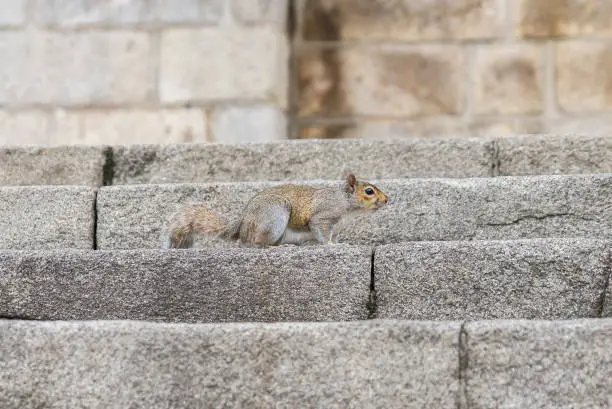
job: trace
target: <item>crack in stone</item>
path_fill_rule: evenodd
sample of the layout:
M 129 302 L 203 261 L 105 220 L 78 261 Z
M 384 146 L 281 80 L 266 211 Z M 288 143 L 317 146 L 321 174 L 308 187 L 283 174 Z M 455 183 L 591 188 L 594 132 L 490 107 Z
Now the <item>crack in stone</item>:
M 594 219 L 583 216 L 565 212 L 563 213 L 554 213 L 542 215 L 529 215 L 521 216 L 511 221 L 498 223 L 494 222 L 489 222 L 478 224 L 484 226 L 502 226 L 515 225 L 520 223 L 526 220 L 544 220 L 554 218 L 564 217 L 568 216 L 577 218 L 581 220 L 588 221 L 595 221 Z

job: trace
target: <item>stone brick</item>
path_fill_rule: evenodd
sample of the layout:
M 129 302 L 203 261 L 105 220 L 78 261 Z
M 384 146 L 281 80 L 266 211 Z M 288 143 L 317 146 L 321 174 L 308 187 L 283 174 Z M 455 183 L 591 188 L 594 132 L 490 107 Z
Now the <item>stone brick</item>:
M 288 4 L 288 0 L 254 0 L 250 1 L 236 0 L 232 0 L 232 10 L 234 18 L 241 24 L 251 24 L 272 23 L 280 28 L 284 29 L 287 20 Z
M 6 105 L 43 104 L 60 105 L 108 104 L 141 102 L 147 100 L 154 92 L 155 65 L 152 60 L 150 39 L 146 33 L 114 32 L 51 32 L 30 31 L 26 32 L 0 32 L 0 54 L 4 56 L 5 62 L 0 65 L 0 77 L 4 77 L 4 85 L 0 90 L 0 103 Z
M 227 0 L 157 0 L 156 6 L 157 18 L 160 23 L 186 23 L 209 24 L 219 24 L 226 14 L 225 12 Z M 148 0 L 139 0 L 146 3 Z
M 49 141 L 49 133 L 50 119 L 48 113 L 40 111 L 12 112 L 8 111 L 0 111 L 0 145 L 47 145 Z
M 481 46 L 476 53 L 475 71 L 473 74 L 475 93 L 474 109 L 477 114 L 534 114 L 541 113 L 543 106 L 543 50 L 541 45 L 501 45 L 497 44 L 493 46 Z
M 377 318 L 388 319 L 435 320 L 521 319 L 563 319 L 599 317 L 602 297 L 609 272 L 609 242 L 576 239 L 562 240 L 542 240 L 446 242 L 404 243 L 376 248 L 374 264 L 375 286 L 377 293 Z
M 0 27 L 14 27 L 19 26 L 25 23 L 26 11 L 26 0 L 10 0 L 2 3 L 2 9 L 0 13 Z
M 554 135 L 612 135 L 612 114 L 608 113 L 609 114 L 571 116 L 556 118 L 552 118 L 547 121 L 545 128 L 546 133 Z M 535 133 L 545 133 L 540 131 Z
M 463 73 L 463 58 L 460 48 L 453 46 L 425 46 L 427 47 L 391 48 L 376 49 L 363 47 L 348 48 L 341 51 L 339 59 L 339 77 L 337 86 L 340 87 L 342 98 L 330 112 L 322 112 L 321 115 L 351 115 L 392 116 L 410 117 L 459 113 L 461 109 Z
M 180 109 L 168 110 L 119 110 L 82 112 L 83 133 L 75 138 L 70 136 L 57 141 L 66 144 L 103 144 L 114 145 L 179 143 L 188 142 L 207 142 L 206 123 L 206 115 L 201 109 Z
M 465 326 L 466 342 L 465 353 L 469 360 L 465 373 L 467 398 L 471 408 L 608 408 L 612 403 L 610 392 L 612 388 L 612 353 L 610 355 L 612 334 L 612 319 L 584 319 L 567 321 L 498 321 L 468 322 Z
M 139 0 L 119 1 L 97 0 L 80 1 L 66 0 L 34 0 L 32 7 L 34 21 L 43 25 L 67 27 L 82 27 L 145 25 L 164 23 L 188 23 L 215 24 L 219 22 L 224 15 L 225 5 L 223 0 Z
M 198 251 L 85 251 L 30 252 L 26 254 L 0 253 L 0 293 L 5 294 L 0 301 L 0 316 L 23 317 L 51 320 L 129 319 L 175 322 L 313 321 L 338 321 L 366 319 L 368 314 L 367 304 L 370 290 L 371 251 L 368 247 L 339 246 L 266 249 L 210 249 Z
M 0 185 L 83 185 L 97 187 L 103 184 L 103 172 L 105 161 L 105 153 L 106 147 L 100 146 L 79 147 L 75 146 L 49 147 L 28 147 L 0 148 Z
M 340 243 L 368 245 L 389 244 L 412 241 L 495 240 L 533 238 L 553 238 L 574 237 L 612 239 L 612 208 L 608 205 L 612 192 L 612 175 L 573 175 L 566 176 L 511 177 L 499 178 L 377 180 L 365 177 L 380 187 L 391 199 L 385 209 L 348 218 L 336 236 Z M 226 220 L 233 221 L 239 218 L 243 207 L 257 192 L 282 182 L 239 183 L 114 186 L 100 188 L 97 205 L 98 213 L 97 243 L 100 249 L 160 248 L 160 238 L 170 218 L 181 204 L 200 203 L 219 212 Z M 319 187 L 339 186 L 339 181 L 289 180 L 288 181 Z M 211 166 L 236 166 L 236 163 L 214 161 Z
M 187 29 L 167 29 L 162 35 L 161 55 L 160 94 L 163 103 L 203 102 L 233 99 L 248 100 L 260 100 L 275 103 L 282 107 L 286 106 L 288 57 L 287 43 L 284 34 L 270 27 L 238 27 Z
M 612 72 L 600 68 L 612 65 L 612 42 L 593 42 L 570 41 L 557 44 L 556 61 L 558 103 L 563 110 L 571 112 L 600 111 L 612 108 Z
M 416 41 L 478 39 L 494 38 L 501 35 L 504 15 L 500 2 L 493 0 L 457 0 L 452 2 L 437 0 L 404 0 L 396 1 L 374 0 L 305 0 L 302 2 L 301 35 L 307 41 L 371 40 L 384 41 Z
M 605 136 L 595 136 L 596 131 L 589 135 L 528 135 L 497 140 L 499 165 L 498 172 L 500 176 L 512 175 L 516 176 L 534 174 L 557 174 L 612 173 L 612 138 Z
M 25 145 L 33 145 L 44 146 L 57 144 L 59 140 L 68 140 L 78 138 L 80 130 L 80 121 L 78 115 L 61 109 L 57 109 L 52 111 L 31 110 L 19 111 L 0 111 L 0 145 L 18 146 Z
M 344 169 L 351 169 L 363 177 L 375 179 L 434 177 L 469 177 L 490 175 L 493 145 L 491 140 L 483 139 L 453 140 L 434 140 L 409 139 L 405 140 L 362 140 L 292 141 L 263 143 L 170 145 L 118 147 L 114 148 L 114 184 L 177 183 L 189 183 L 245 181 L 320 180 L 337 180 L 342 178 Z
M 287 123 L 285 115 L 282 111 L 274 107 L 266 106 L 250 107 L 232 106 L 225 108 L 219 108 L 214 111 L 211 118 L 212 135 L 215 141 L 227 143 L 246 142 L 262 142 L 276 140 L 282 140 L 287 138 Z
M 435 323 L 370 321 L 346 323 L 204 324 L 166 324 L 128 321 L 118 322 L 44 322 L 5 320 L 0 322 L 0 377 L 2 388 L 0 406 L 4 409 L 18 409 L 33 407 L 73 408 L 85 406 L 92 409 L 207 408 L 318 409 L 322 408 L 405 409 L 427 408 L 455 409 L 458 392 L 457 359 L 459 323 Z
M 305 125 L 304 128 L 320 130 L 321 134 L 333 137 L 368 139 L 403 138 L 460 138 L 505 137 L 523 133 L 525 128 L 511 118 L 490 119 L 486 118 L 477 118 L 470 122 L 458 117 L 437 116 L 435 117 L 427 117 L 416 120 L 398 120 L 392 121 L 374 120 L 354 121 L 351 125 L 347 124 L 341 130 L 339 125 L 332 125 L 328 126 L 324 123 Z M 332 132 L 339 129 L 337 133 Z M 331 128 L 331 132 L 327 130 Z
M 607 1 L 595 0 L 521 0 L 519 1 L 509 1 L 510 6 L 515 7 L 515 12 L 518 17 L 516 31 L 518 35 L 524 38 L 591 36 L 612 36 L 612 27 L 610 23 L 612 19 L 612 9 Z
M 0 232 L 0 249 L 30 250 L 43 249 L 61 249 L 68 248 L 89 249 L 93 248 L 94 226 L 94 212 L 95 192 L 92 188 L 71 186 L 20 186 L 18 187 L 0 187 Z

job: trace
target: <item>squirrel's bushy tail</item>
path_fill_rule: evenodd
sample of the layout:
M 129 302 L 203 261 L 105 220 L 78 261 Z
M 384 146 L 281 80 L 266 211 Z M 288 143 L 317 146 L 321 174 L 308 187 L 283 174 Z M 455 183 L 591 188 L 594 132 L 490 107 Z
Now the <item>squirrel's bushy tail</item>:
M 228 231 L 228 224 L 215 212 L 201 205 L 190 205 L 181 209 L 174 215 L 166 232 L 165 231 L 163 248 L 188 248 L 192 246 L 196 235 L 201 234 L 208 236 L 214 236 L 225 235 Z

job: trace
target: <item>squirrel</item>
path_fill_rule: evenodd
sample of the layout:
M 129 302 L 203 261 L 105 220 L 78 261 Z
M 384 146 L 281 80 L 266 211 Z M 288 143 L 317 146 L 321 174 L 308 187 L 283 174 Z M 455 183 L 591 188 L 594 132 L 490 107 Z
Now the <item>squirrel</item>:
M 190 205 L 175 214 L 164 237 L 164 248 L 188 248 L 193 246 L 194 237 L 198 234 L 217 237 L 226 240 L 237 241 L 245 247 L 258 247 L 277 246 L 285 244 L 300 244 L 314 240 L 322 244 L 333 244 L 334 229 L 345 215 L 361 211 L 374 211 L 386 205 L 390 199 L 378 187 L 366 181 L 359 181 L 351 172 L 340 186 L 325 188 L 316 188 L 302 185 L 286 184 L 264 189 L 250 199 L 238 220 L 228 223 L 215 212 L 201 205 Z

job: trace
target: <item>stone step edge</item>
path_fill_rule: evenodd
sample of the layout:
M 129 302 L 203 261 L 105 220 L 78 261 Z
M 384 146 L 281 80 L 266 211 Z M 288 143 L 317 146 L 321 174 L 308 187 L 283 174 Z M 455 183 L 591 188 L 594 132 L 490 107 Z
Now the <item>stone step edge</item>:
M 234 179 L 247 180 L 273 180 L 295 179 L 295 175 L 308 174 L 307 180 L 315 179 L 322 174 L 325 180 L 338 178 L 344 170 L 336 168 L 332 163 L 344 163 L 355 168 L 356 172 L 370 178 L 392 174 L 445 176 L 450 177 L 495 176 L 530 174 L 576 174 L 610 169 L 608 147 L 612 145 L 612 139 L 606 136 L 573 134 L 551 135 L 542 134 L 520 135 L 508 137 L 467 138 L 392 138 L 336 140 L 293 140 L 262 142 L 181 144 L 96 145 L 0 147 L 0 157 L 12 167 L 19 166 L 31 168 L 34 176 L 21 175 L 17 171 L 0 178 L 0 182 L 9 185 L 41 185 L 40 180 L 50 180 L 54 185 L 69 184 L 96 186 L 155 182 L 162 180 L 181 180 L 224 181 Z M 253 155 L 265 160 L 275 153 L 279 155 L 268 168 L 259 168 Z M 310 162 L 297 160 L 299 146 L 308 146 L 306 153 L 314 159 Z M 220 167 L 214 164 L 222 159 L 233 161 L 243 162 L 241 167 Z M 363 149 L 375 146 L 382 147 L 363 161 L 358 158 Z M 326 154 L 328 164 L 317 163 L 319 153 L 331 150 L 338 153 Z M 65 161 L 59 174 L 51 177 L 47 168 L 58 169 L 58 161 Z M 200 170 L 194 171 L 184 167 L 186 160 Z M 82 163 L 82 157 L 90 158 L 88 163 Z M 206 161 L 207 156 L 217 160 Z M 393 149 L 394 144 L 402 149 Z
M 0 321 L 0 379 L 12 380 L 1 385 L 0 405 L 6 409 L 45 406 L 77 407 L 88 401 L 88 406 L 114 408 L 137 407 L 177 407 L 209 407 L 213 401 L 216 407 L 346 407 L 347 402 L 359 402 L 362 407 L 411 408 L 434 407 L 442 408 L 471 407 L 561 407 L 568 390 L 576 391 L 571 401 L 581 407 L 605 407 L 612 384 L 605 361 L 609 362 L 609 341 L 612 334 L 612 319 L 564 321 L 503 321 L 445 322 L 381 320 L 330 323 L 206 324 L 167 324 L 124 321 L 66 322 Z

